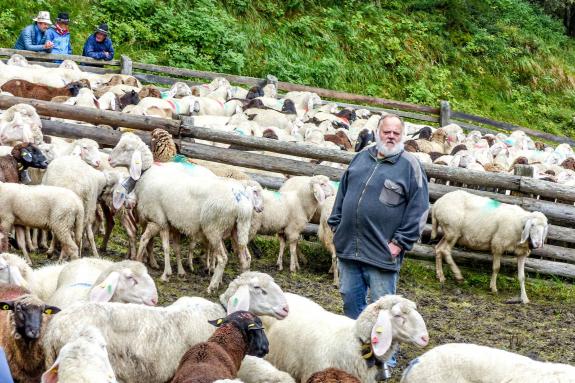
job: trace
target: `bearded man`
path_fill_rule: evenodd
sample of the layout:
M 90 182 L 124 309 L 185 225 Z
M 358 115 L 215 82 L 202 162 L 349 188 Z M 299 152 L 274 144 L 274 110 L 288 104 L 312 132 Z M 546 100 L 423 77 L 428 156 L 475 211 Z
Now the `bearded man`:
M 366 298 L 369 287 L 371 303 L 380 297 L 389 294 L 395 294 L 400 269 L 405 251 L 410 250 L 419 238 L 426 223 L 429 207 L 429 202 L 427 178 L 422 166 L 416 158 L 404 150 L 404 123 L 398 115 L 388 114 L 380 119 L 375 137 L 376 145 L 367 148 L 356 155 L 342 177 L 333 210 L 328 222 L 334 233 L 334 243 L 338 260 L 340 287 L 345 315 L 355 320 L 367 305 Z

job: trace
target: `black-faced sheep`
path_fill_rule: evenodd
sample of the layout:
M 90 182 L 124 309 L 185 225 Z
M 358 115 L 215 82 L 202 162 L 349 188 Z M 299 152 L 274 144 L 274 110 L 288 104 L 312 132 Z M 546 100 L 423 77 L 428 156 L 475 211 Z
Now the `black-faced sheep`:
M 269 344 L 263 329 L 261 320 L 252 313 L 245 311 L 238 311 L 227 316 L 210 322 L 218 328 L 207 341 L 192 346 L 183 356 L 173 379 L 171 383 L 211 383 L 219 379 L 232 379 L 236 377 L 242 361 L 246 355 L 261 357 L 265 356 L 269 350 Z
M 367 129 L 363 129 L 359 134 L 355 145 L 355 152 L 359 152 L 360 151 L 369 145 L 375 142 L 375 139 L 374 132 Z
M 29 181 L 26 171 L 29 167 L 36 168 L 45 169 L 48 165 L 44 155 L 34 144 L 27 143 L 16 144 L 12 150 L 10 155 L 0 157 L 0 182 L 16 183 Z
M 44 354 L 41 344 L 41 338 L 43 334 L 48 316 L 61 311 L 56 307 L 48 306 L 34 295 L 30 295 L 29 291 L 19 286 L 5 284 L 0 286 L 0 347 L 4 348 L 8 362 L 10 366 L 15 381 L 22 383 L 39 383 L 44 367 Z

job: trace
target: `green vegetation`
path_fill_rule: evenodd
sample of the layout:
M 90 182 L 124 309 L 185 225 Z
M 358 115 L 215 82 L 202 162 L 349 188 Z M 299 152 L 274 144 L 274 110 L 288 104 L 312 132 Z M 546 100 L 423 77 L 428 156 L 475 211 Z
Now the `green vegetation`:
M 524 0 L 398 0 L 369 2 L 356 0 L 291 0 L 279 2 L 259 0 L 171 0 L 31 1 L 11 2 L 0 0 L 0 46 L 12 46 L 19 31 L 39 9 L 49 9 L 55 17 L 58 10 L 68 10 L 75 21 L 72 27 L 74 52 L 79 54 L 84 40 L 98 22 L 109 21 L 117 51 L 145 62 L 255 76 L 272 73 L 282 80 L 437 106 L 440 99 L 448 99 L 456 109 L 551 132 L 575 136 L 573 113 L 575 106 L 575 42 L 565 34 L 561 21 L 546 15 L 540 7 Z

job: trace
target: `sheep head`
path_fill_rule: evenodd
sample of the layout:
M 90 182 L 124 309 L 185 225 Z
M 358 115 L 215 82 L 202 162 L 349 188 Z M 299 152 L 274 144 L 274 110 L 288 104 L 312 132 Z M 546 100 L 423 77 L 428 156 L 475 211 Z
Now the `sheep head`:
M 193 93 L 190 87 L 185 83 L 181 82 L 177 82 L 173 84 L 174 85 L 170 88 L 170 92 L 173 93 L 173 97 L 175 98 L 179 98 L 187 96 L 191 96 L 194 94 Z
M 258 315 L 268 315 L 280 320 L 288 316 L 289 309 L 286 298 L 282 289 L 275 283 L 273 278 L 267 274 L 259 272 L 250 271 L 242 273 L 231 282 L 225 292 L 219 296 L 221 304 L 227 307 L 228 314 L 240 310 L 244 310 L 252 312 Z
M 36 146 L 30 143 L 22 143 L 14 146 L 12 150 L 11 155 L 25 168 L 31 167 L 34 168 L 46 169 L 48 165 L 48 161 L 40 149 Z
M 71 155 L 78 156 L 85 162 L 93 167 L 98 168 L 101 162 L 101 158 L 99 150 L 99 146 L 97 142 L 91 139 L 82 138 L 75 141 L 72 145 L 72 150 Z
M 328 177 L 321 175 L 318 175 L 311 177 L 310 182 L 311 189 L 315 198 L 320 205 L 328 197 L 335 195 L 335 190 Z
M 25 57 L 19 54 L 13 54 L 7 62 L 8 65 L 18 66 L 22 67 L 26 67 L 30 66 L 30 65 Z
M 530 241 L 530 245 L 534 248 L 537 249 L 542 247 L 544 243 L 547 236 L 548 228 L 548 223 L 547 219 L 543 213 L 539 212 L 531 212 L 526 216 L 520 242 L 518 243 L 522 244 L 526 242 L 529 237 Z
M 269 343 L 264 331 L 264 330 L 261 320 L 257 316 L 250 312 L 246 311 L 236 311 L 223 318 L 207 321 L 211 324 L 219 328 L 232 326 L 239 330 L 242 334 L 247 343 L 246 354 L 258 357 L 264 357 L 269 351 Z M 217 329 L 212 337 L 226 337 L 227 331 L 225 331 L 220 334 Z
M 31 142 L 35 144 L 40 144 L 42 141 L 42 134 L 36 135 L 33 133 L 36 132 L 41 131 L 41 120 L 34 107 L 26 104 L 17 104 L 7 109 L 0 117 L 0 144 L 5 145 L 18 141 L 25 142 Z
M 72 60 L 65 60 L 59 65 L 59 69 L 60 68 L 72 70 L 79 72 L 81 71 L 77 63 Z
M 392 343 L 406 342 L 413 343 L 421 347 L 425 347 L 428 343 L 429 339 L 429 335 L 424 320 L 420 314 L 416 309 L 416 303 L 397 295 L 386 295 L 368 306 L 364 310 L 356 320 L 355 331 L 356 336 L 364 343 L 371 343 L 374 356 L 379 359 L 385 361 L 389 355 L 393 352 L 395 347 L 391 347 Z
M 42 301 L 33 295 L 27 294 L 10 301 L 0 302 L 0 310 L 13 312 L 12 316 L 12 320 L 14 324 L 15 332 L 15 336 L 30 341 L 36 340 L 40 338 L 43 319 L 43 315 L 53 315 L 61 310 L 54 306 L 47 305 Z
M 419 146 L 415 140 L 406 140 L 404 143 L 404 147 L 405 151 L 410 152 L 420 152 Z
M 119 166 L 129 166 L 131 177 L 135 180 L 139 179 L 142 172 L 150 168 L 153 162 L 153 156 L 150 150 L 140 137 L 130 131 L 122 134 L 121 138 L 112 151 L 109 158 L 110 164 L 112 167 Z

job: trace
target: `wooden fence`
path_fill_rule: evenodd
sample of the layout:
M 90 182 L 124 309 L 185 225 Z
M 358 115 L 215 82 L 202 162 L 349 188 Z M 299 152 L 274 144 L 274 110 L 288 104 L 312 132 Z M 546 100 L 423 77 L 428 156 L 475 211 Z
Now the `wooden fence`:
M 468 130 L 478 130 L 484 133 L 493 133 L 499 131 L 511 132 L 517 130 L 521 130 L 534 137 L 557 143 L 567 143 L 575 146 L 575 140 L 568 137 L 558 136 L 503 122 L 497 121 L 467 113 L 451 110 L 448 101 L 442 101 L 438 107 L 420 105 L 387 99 L 307 86 L 279 81 L 278 89 L 285 91 L 310 91 L 316 93 L 323 98 L 356 103 L 352 104 L 338 102 L 340 106 L 361 107 L 356 104 L 374 105 L 378 106 L 366 108 L 378 112 L 392 112 L 406 118 L 444 126 L 452 122 L 458 124 Z M 177 81 L 185 81 L 192 85 L 199 83 L 188 79 L 206 80 L 222 77 L 233 83 L 247 85 L 255 85 L 263 79 L 251 77 L 164 66 L 134 62 L 127 56 L 121 56 L 121 59 L 104 62 L 81 56 L 56 55 L 0 48 L 0 57 L 8 57 L 15 53 L 21 54 L 31 61 L 36 61 L 44 65 L 55 66 L 49 61 L 71 59 L 82 65 L 82 70 L 97 73 L 115 73 L 130 74 L 144 82 L 170 85 Z M 89 65 L 105 65 L 107 68 L 95 67 Z
M 315 164 L 305 161 L 268 155 L 252 151 L 262 151 L 299 156 L 303 158 L 324 160 L 344 164 L 348 164 L 354 154 L 335 150 L 319 148 L 307 145 L 245 136 L 192 126 L 193 119 L 171 120 L 150 117 L 126 115 L 118 112 L 105 111 L 0 95 L 0 110 L 19 103 L 27 103 L 34 106 L 42 116 L 59 117 L 93 123 L 134 129 L 144 140 L 149 141 L 149 132 L 158 126 L 168 130 L 174 137 L 184 155 L 194 158 L 267 171 L 296 175 L 309 175 L 324 174 L 337 181 L 343 173 L 342 169 Z M 529 211 L 542 211 L 548 218 L 550 223 L 547 246 L 533 252 L 526 265 L 528 271 L 571 278 L 575 278 L 575 207 L 575 190 L 550 182 L 512 175 L 477 172 L 437 165 L 425 165 L 426 174 L 431 181 L 429 187 L 431 203 L 452 190 L 463 189 L 472 193 L 489 197 L 504 203 L 516 204 Z M 115 146 L 122 132 L 95 126 L 74 124 L 42 119 L 44 134 L 70 138 L 92 138 L 105 147 Z M 424 230 L 423 243 L 416 245 L 408 255 L 420 258 L 434 258 L 433 246 L 428 241 L 430 225 Z M 454 253 L 455 258 L 470 261 L 491 262 L 491 255 L 457 249 Z M 283 184 L 281 179 L 254 173 L 253 177 L 266 188 L 277 189 Z M 193 142 L 194 138 L 236 145 L 251 151 L 216 147 Z M 455 187 L 433 182 L 440 180 L 462 185 Z M 504 257 L 503 265 L 515 262 L 513 257 Z M 307 233 L 314 233 L 318 227 L 314 225 L 308 225 Z M 556 199 L 559 203 L 537 198 Z

